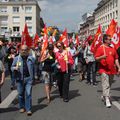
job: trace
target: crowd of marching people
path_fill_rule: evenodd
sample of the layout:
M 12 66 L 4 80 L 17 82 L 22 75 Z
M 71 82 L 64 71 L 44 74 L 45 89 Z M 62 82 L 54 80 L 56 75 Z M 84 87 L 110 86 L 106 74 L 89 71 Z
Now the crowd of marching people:
M 109 35 L 105 34 L 104 36 L 103 34 L 103 44 L 99 46 L 95 53 L 94 54 L 91 50 L 91 46 L 93 41 L 93 39 L 89 39 L 87 46 L 83 41 L 82 43 L 78 45 L 74 44 L 74 42 L 70 42 L 69 46 L 67 47 L 64 45 L 62 41 L 59 41 L 54 44 L 55 43 L 48 42 L 45 49 L 42 47 L 43 43 L 43 40 L 39 40 L 37 41 L 37 45 L 38 46 L 29 48 L 26 44 L 22 45 L 20 43 L 16 42 L 4 42 L 0 41 L 0 90 L 5 80 L 5 71 L 8 70 L 10 75 L 11 82 L 10 86 L 11 90 L 15 90 L 17 85 L 18 95 L 19 107 L 20 113 L 27 112 L 27 116 L 32 114 L 32 87 L 33 83 L 38 82 L 44 82 L 47 102 L 48 105 L 51 101 L 51 95 L 50 97 L 51 90 L 53 85 L 56 85 L 58 89 L 60 98 L 62 98 L 64 102 L 69 102 L 69 91 L 70 77 L 72 77 L 75 71 L 79 73 L 79 81 L 82 81 L 86 79 L 86 84 L 97 86 L 97 80 L 96 73 L 99 71 L 101 78 L 102 87 L 103 93 L 101 97 L 104 102 L 105 102 L 106 106 L 107 107 L 111 107 L 111 101 L 110 90 L 112 83 L 113 78 L 115 74 L 120 73 L 119 56 L 119 55 L 115 49 L 115 48 L 110 46 L 111 42 L 111 38 Z M 1 101 L 1 97 L 0 95 L 0 99 Z M 7 68 L 6 70 L 4 69 Z

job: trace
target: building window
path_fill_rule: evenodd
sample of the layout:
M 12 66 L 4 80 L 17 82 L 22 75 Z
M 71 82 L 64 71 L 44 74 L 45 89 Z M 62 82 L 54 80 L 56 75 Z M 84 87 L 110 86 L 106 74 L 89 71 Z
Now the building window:
M 115 19 L 115 12 L 113 12 L 113 19 Z
M 19 32 L 20 31 L 20 27 L 13 27 L 13 32 Z
M 20 21 L 20 17 L 18 16 L 14 16 L 13 19 L 13 23 L 19 23 Z
M 108 22 L 109 20 L 109 13 L 108 15 Z
M 106 13 L 107 11 L 107 5 L 106 7 Z
M 115 5 L 117 8 L 118 4 L 118 0 L 115 0 Z
M 26 17 L 25 18 L 25 22 L 32 22 L 32 17 L 28 16 Z
M 0 16 L 0 21 L 1 25 L 7 25 L 8 23 L 8 17 L 6 16 L 2 16 L 1 18 Z
M 110 19 L 112 19 L 112 13 L 110 13 Z
M 118 16 L 118 11 L 116 9 L 116 17 L 115 17 L 117 20 Z
M 32 33 L 32 27 L 30 26 L 28 26 L 28 32 L 31 33 Z
M 113 0 L 113 9 L 115 6 L 115 1 Z
M 0 13 L 6 13 L 7 11 L 7 7 L 0 7 Z
M 112 8 L 112 2 L 110 2 L 110 11 Z
M 1 27 L 1 32 L 3 35 L 6 31 L 7 33 L 7 27 Z
M 104 18 L 104 24 L 105 22 L 105 16 Z
M 107 14 L 106 17 L 106 23 L 108 19 L 108 18 Z
M 19 7 L 13 7 L 13 13 L 19 13 Z
M 25 13 L 32 13 L 32 7 L 25 7 Z
M 108 5 L 108 12 L 109 10 L 109 3 Z

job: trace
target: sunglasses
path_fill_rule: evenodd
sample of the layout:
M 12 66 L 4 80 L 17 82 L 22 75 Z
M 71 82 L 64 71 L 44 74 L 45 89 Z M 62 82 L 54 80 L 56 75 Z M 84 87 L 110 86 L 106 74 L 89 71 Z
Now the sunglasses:
M 110 41 L 112 40 L 110 39 L 106 39 Z
M 21 49 L 21 51 L 27 51 L 29 49 Z
M 62 46 L 59 46 L 61 45 L 57 46 L 59 48 Z

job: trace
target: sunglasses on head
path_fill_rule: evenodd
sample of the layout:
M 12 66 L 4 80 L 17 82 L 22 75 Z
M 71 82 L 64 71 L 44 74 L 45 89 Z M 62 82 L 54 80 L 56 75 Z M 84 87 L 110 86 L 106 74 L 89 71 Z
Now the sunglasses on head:
M 62 46 L 60 45 L 57 46 L 58 48 Z
M 110 39 L 112 38 L 108 39 L 106 40 L 112 40 Z

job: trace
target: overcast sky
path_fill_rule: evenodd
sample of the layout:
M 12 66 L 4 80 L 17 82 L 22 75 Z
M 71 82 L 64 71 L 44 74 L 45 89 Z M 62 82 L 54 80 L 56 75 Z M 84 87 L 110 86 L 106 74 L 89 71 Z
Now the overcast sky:
M 41 12 L 41 16 L 42 16 L 44 21 L 47 25 L 48 26 L 55 25 L 53 26 L 58 26 L 58 28 L 62 29 L 67 28 L 69 32 L 74 31 L 76 31 L 78 29 L 78 25 L 81 21 L 81 17 L 84 13 L 89 12 L 90 12 L 90 13 L 94 11 L 94 10 L 97 6 L 97 3 L 101 0 L 44 0 L 40 1 L 38 0 L 39 2 L 40 7 L 42 11 Z

